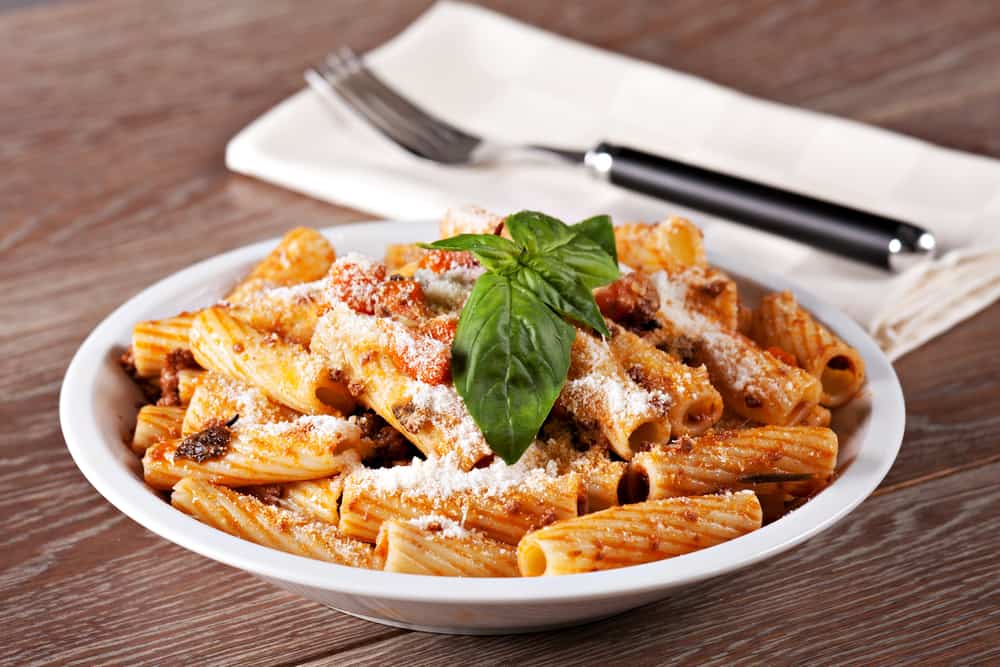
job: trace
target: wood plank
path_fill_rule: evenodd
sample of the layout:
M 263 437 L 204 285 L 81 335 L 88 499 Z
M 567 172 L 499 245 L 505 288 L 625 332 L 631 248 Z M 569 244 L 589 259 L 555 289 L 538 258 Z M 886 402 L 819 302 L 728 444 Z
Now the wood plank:
M 907 426 L 899 457 L 882 485 L 896 485 L 960 465 L 974 465 L 994 460 L 1000 453 L 1000 441 L 997 434 L 1000 427 L 1000 392 L 994 364 L 1000 359 L 1000 337 L 995 333 L 1000 320 L 1000 304 L 996 304 L 935 341 L 902 358 L 895 365 L 904 393 L 907 409 Z
M 910 664 L 988 664 L 1000 659 L 996 630 L 1000 621 L 1000 595 L 994 583 L 999 575 L 993 536 L 999 529 L 1000 463 L 867 501 L 839 525 L 792 551 L 741 572 L 693 586 L 667 600 L 598 623 L 562 631 L 509 637 L 462 637 L 408 633 L 333 655 L 337 665 L 406 663 L 413 666 L 437 664 L 444 657 L 452 664 L 510 665 L 689 664 L 704 665 L 773 664 L 901 665 Z M 326 656 L 307 665 L 332 664 Z

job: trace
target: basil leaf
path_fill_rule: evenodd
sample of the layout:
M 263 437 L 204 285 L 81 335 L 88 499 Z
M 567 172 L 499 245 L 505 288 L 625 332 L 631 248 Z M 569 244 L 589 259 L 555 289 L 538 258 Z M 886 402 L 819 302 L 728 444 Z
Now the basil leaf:
M 616 243 L 613 224 L 609 215 L 599 215 L 584 220 L 570 227 L 573 233 L 578 237 L 585 237 L 598 244 L 612 259 L 617 266 L 618 262 Z
M 498 273 L 508 273 L 516 270 L 518 263 L 518 258 L 524 251 L 523 246 L 508 239 L 496 235 L 480 234 L 462 234 L 452 237 L 436 241 L 432 243 L 419 243 L 418 246 L 427 249 L 434 249 L 456 251 L 469 251 L 476 257 L 485 268 Z
M 476 283 L 462 311 L 452 348 L 451 368 L 455 387 L 493 451 L 509 463 L 517 461 L 538 433 L 566 381 L 575 329 L 563 317 L 609 337 L 607 326 L 593 298 L 592 289 L 619 278 L 613 226 L 608 216 L 596 216 L 571 227 L 557 219 L 535 211 L 521 211 L 505 218 L 513 241 L 494 235 L 466 234 L 428 244 L 420 247 L 472 252 L 487 270 Z
M 534 211 L 522 211 L 506 217 L 506 225 L 514 240 L 522 244 L 527 250 L 529 255 L 542 255 L 566 264 L 575 270 L 585 286 L 591 289 L 610 283 L 619 277 L 616 247 L 613 226 L 608 215 L 591 218 L 571 227 L 553 217 Z
M 455 387 L 493 451 L 508 463 L 515 463 L 530 445 L 555 402 L 566 380 L 575 330 L 533 294 L 507 276 L 485 273 L 478 279 L 462 312 L 453 344 L 451 366 Z
M 604 337 L 610 336 L 605 321 L 596 304 L 591 290 L 584 286 L 573 270 L 559 263 L 548 262 L 543 258 L 529 256 L 525 264 L 512 278 L 560 314 L 596 330 Z
M 597 243 L 589 238 L 582 236 L 576 236 L 572 242 L 552 250 L 549 255 L 552 262 L 560 262 L 574 270 L 577 276 L 584 286 L 591 290 L 617 280 L 620 274 L 617 262 Z
M 522 211 L 506 217 L 505 223 L 508 230 L 514 240 L 524 245 L 530 254 L 547 254 L 555 248 L 572 241 L 574 237 L 570 227 L 556 218 L 534 211 Z

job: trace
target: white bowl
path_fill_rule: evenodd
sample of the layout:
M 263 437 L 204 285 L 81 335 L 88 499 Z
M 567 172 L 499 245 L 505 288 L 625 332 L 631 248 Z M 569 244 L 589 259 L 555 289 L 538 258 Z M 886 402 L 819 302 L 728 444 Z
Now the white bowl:
M 791 289 L 802 304 L 859 351 L 867 366 L 866 394 L 837 415 L 835 425 L 841 437 L 841 474 L 829 487 L 798 510 L 744 537 L 695 553 L 655 563 L 602 572 L 558 577 L 511 579 L 467 579 L 417 576 L 356 569 L 291 555 L 230 536 L 177 511 L 143 482 L 140 463 L 123 442 L 133 424 L 138 391 L 118 366 L 115 358 L 129 342 L 134 323 L 208 305 L 219 297 L 278 242 L 274 238 L 209 259 L 162 280 L 125 303 L 102 322 L 82 344 L 66 372 L 60 399 L 60 417 L 64 436 L 74 460 L 91 484 L 122 512 L 158 535 L 200 554 L 254 574 L 277 585 L 344 612 L 389 625 L 440 632 L 477 634 L 523 632 L 566 626 L 612 615 L 666 597 L 682 586 L 745 567 L 782 552 L 836 523 L 870 494 L 890 469 L 901 443 L 905 417 L 903 397 L 893 368 L 874 342 L 854 321 L 814 296 L 777 277 L 756 275 L 750 281 L 745 264 L 735 258 L 712 257 L 712 262 L 739 280 L 744 291 Z M 436 225 L 423 222 L 383 222 L 334 227 L 324 232 L 341 254 L 351 250 L 381 257 L 386 244 L 435 238 Z

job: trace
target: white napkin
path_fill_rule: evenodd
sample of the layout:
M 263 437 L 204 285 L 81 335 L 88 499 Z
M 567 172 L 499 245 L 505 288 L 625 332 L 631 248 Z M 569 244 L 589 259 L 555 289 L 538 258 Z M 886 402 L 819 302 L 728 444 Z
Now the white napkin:
M 554 165 L 508 165 L 484 168 L 451 168 L 423 162 L 398 149 L 344 109 L 335 109 L 309 89 L 290 97 L 240 132 L 226 148 L 229 168 L 317 197 L 395 219 L 434 219 L 450 207 L 473 203 L 499 212 L 536 208 L 569 221 L 606 212 L 618 219 L 655 221 L 671 214 L 685 215 L 705 229 L 707 247 L 722 254 L 749 256 L 764 270 L 784 274 L 846 311 L 870 331 L 892 358 L 897 358 L 1000 298 L 1000 162 L 951 150 L 861 124 L 759 100 L 700 79 L 583 45 L 475 7 L 447 2 L 437 4 L 402 33 L 367 56 L 370 65 L 401 92 L 454 124 L 499 140 L 583 147 L 607 140 L 922 224 L 935 233 L 944 256 L 894 276 L 807 247 L 600 183 L 577 168 Z

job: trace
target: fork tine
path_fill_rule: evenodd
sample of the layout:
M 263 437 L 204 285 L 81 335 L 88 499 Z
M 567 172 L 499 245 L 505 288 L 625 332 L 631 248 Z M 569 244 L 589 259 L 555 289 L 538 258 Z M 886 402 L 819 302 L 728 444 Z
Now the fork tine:
M 449 141 L 457 141 L 479 143 L 479 138 L 469 134 L 418 106 L 386 84 L 365 64 L 363 58 L 359 57 L 349 47 L 341 47 L 338 51 L 338 55 L 357 75 L 359 81 L 363 81 L 371 92 L 401 116 L 419 124 L 428 131 L 438 135 Z
M 363 59 L 348 48 L 344 47 L 327 55 L 323 64 L 307 72 L 307 81 L 325 95 L 333 94 L 376 129 L 404 149 L 420 157 L 444 164 L 476 164 L 490 161 L 514 152 L 520 155 L 543 156 L 550 160 L 556 158 L 563 162 L 578 163 L 584 159 L 584 152 L 551 147 L 534 144 L 513 146 L 492 142 L 461 130 L 421 108 L 387 85 L 366 66 Z
M 420 144 L 423 151 L 440 154 L 445 147 L 441 137 L 436 137 L 419 124 L 385 104 L 379 96 L 371 94 L 359 79 L 356 64 L 344 60 L 337 54 L 328 54 L 327 63 L 337 75 L 335 84 L 340 91 L 352 98 L 355 104 L 369 117 L 376 118 L 388 128 L 397 133 L 404 134 Z
M 373 108 L 349 86 L 343 84 L 349 74 L 343 64 L 338 61 L 328 58 L 327 62 L 313 69 L 337 95 L 344 102 L 353 110 L 391 140 L 411 153 L 434 160 L 440 159 L 440 153 L 435 142 L 430 141 L 416 133 L 408 126 L 394 123 L 386 119 L 378 110 Z
M 442 150 L 447 150 L 449 144 L 456 141 L 454 137 L 441 133 L 435 133 L 434 129 L 405 111 L 395 108 L 380 90 L 374 89 L 369 85 L 357 59 L 341 53 L 331 54 L 327 56 L 327 61 L 343 74 L 340 78 L 341 84 L 360 99 L 373 113 L 377 113 L 385 121 L 397 127 L 405 128 L 411 133 L 424 139 Z

